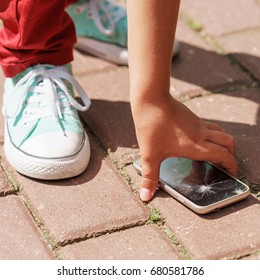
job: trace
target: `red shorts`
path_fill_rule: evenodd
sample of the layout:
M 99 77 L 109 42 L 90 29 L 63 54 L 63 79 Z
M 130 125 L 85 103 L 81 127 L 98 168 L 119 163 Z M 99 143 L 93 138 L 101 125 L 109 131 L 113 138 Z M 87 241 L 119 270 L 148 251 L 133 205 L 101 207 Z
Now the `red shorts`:
M 30 66 L 43 63 L 55 65 L 62 65 L 71 62 L 73 58 L 73 46 L 76 40 L 75 29 L 72 21 L 69 16 L 65 11 L 65 7 L 71 3 L 76 2 L 75 0 L 0 0 L 0 18 L 3 23 L 3 28 L 0 29 L 0 62 L 5 75 L 8 77 L 12 77 L 23 71 Z

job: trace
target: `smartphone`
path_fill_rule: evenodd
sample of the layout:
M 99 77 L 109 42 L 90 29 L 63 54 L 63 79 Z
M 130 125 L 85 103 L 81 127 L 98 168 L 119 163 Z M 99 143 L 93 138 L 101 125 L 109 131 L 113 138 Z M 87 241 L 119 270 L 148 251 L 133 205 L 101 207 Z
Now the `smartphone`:
M 184 158 L 169 158 L 161 162 L 159 178 L 159 187 L 164 190 L 176 199 L 198 214 L 205 214 L 226 206 L 246 198 L 250 193 L 249 187 L 245 184 L 227 173 L 211 163 L 200 161 L 196 161 Z M 136 169 L 140 175 L 142 170 L 141 160 L 137 159 L 133 164 L 135 169 Z

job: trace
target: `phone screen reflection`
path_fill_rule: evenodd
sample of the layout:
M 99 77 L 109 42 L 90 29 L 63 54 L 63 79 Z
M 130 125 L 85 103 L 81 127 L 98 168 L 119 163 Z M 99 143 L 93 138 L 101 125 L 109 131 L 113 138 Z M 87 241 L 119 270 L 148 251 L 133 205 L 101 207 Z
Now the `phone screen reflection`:
M 161 163 L 160 174 L 160 180 L 188 199 L 200 206 L 206 206 L 239 194 L 245 191 L 246 187 L 217 168 L 205 162 L 197 161 L 181 158 L 170 158 L 165 160 Z

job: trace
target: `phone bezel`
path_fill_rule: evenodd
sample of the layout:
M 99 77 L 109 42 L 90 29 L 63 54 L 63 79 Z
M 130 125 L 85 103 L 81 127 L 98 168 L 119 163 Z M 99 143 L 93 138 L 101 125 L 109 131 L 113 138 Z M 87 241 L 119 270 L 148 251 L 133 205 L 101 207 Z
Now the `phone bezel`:
M 229 205 L 244 199 L 250 194 L 250 190 L 248 186 L 243 182 L 231 175 L 212 163 L 206 162 L 208 164 L 215 167 L 216 168 L 223 172 L 231 178 L 246 187 L 245 191 L 232 197 L 227 198 L 214 203 L 210 204 L 206 206 L 201 206 L 196 204 L 184 196 L 180 193 L 176 191 L 160 178 L 159 179 L 159 183 L 158 187 L 164 190 L 173 197 L 181 203 L 189 208 L 195 212 L 199 214 L 206 214 L 210 212 L 216 211 L 217 209 L 222 208 Z M 133 162 L 134 169 L 135 168 L 140 175 L 141 173 L 141 163 L 140 159 L 138 159 Z

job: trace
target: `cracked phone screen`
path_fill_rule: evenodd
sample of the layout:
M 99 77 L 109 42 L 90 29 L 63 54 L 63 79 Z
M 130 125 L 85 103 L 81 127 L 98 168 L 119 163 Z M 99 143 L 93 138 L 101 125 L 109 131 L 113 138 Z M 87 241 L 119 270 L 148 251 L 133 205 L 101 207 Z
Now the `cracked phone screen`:
M 181 158 L 168 158 L 161 163 L 160 172 L 160 180 L 167 185 L 194 203 L 200 206 L 206 206 L 240 194 L 247 191 L 247 187 L 212 165 L 206 162 L 197 161 Z

